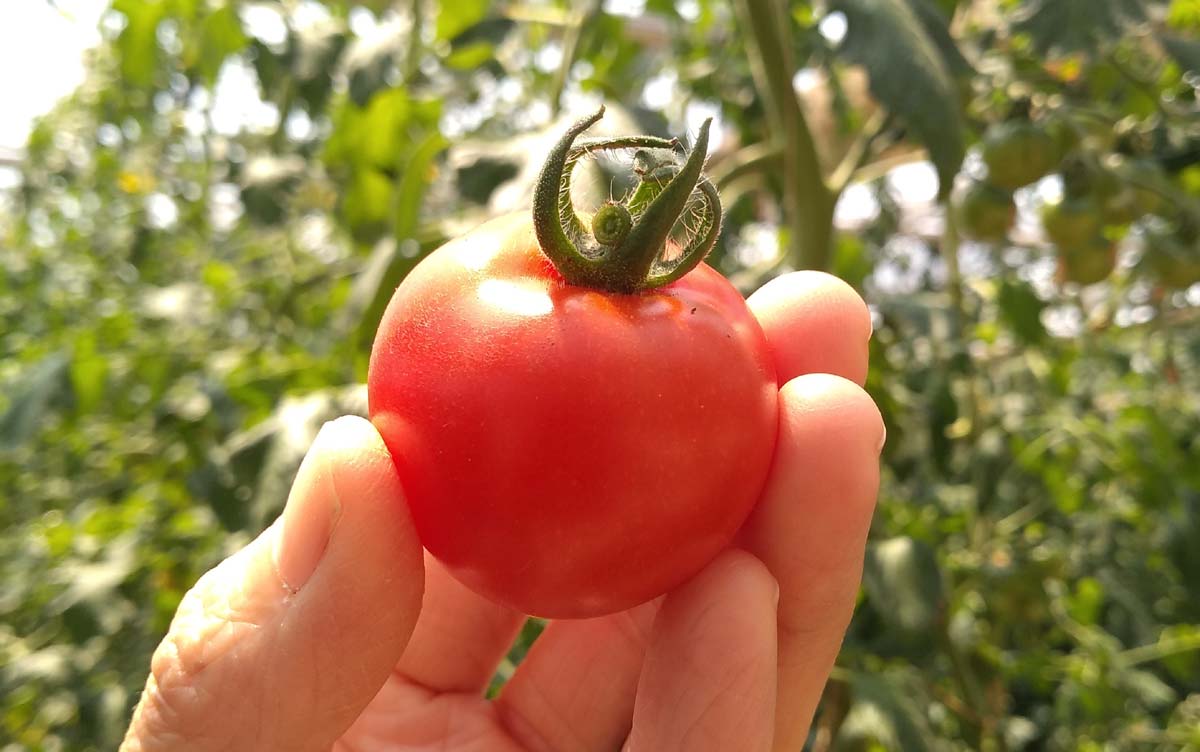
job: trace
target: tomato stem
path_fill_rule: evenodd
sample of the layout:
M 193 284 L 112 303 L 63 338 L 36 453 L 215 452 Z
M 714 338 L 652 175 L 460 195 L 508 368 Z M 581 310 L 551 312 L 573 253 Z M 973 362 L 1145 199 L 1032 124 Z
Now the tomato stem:
M 720 231 L 721 206 L 717 190 L 702 173 L 712 119 L 703 122 L 692 150 L 684 155 L 678 141 L 646 136 L 632 136 L 575 143 L 578 136 L 604 116 L 603 105 L 592 115 L 575 122 L 553 147 L 537 180 L 533 204 L 533 226 L 541 249 L 568 283 L 614 292 L 631 293 L 671 283 L 695 268 L 713 248 Z M 640 182 L 624 201 L 607 201 L 586 224 L 575 211 L 569 190 L 574 167 L 579 159 L 603 150 L 637 149 L 633 168 Z M 676 257 L 669 260 L 663 257 L 667 247 L 680 247 Z

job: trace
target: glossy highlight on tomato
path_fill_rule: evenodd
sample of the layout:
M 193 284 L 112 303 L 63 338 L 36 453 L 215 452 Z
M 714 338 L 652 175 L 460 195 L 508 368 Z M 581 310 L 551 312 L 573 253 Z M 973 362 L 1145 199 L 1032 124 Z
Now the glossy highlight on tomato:
M 495 601 L 527 613 L 550 617 L 582 617 L 617 611 L 645 602 L 682 583 L 727 545 L 756 502 L 773 454 L 778 421 L 777 384 L 763 334 L 735 287 L 704 263 L 666 287 L 629 294 L 615 294 L 566 283 L 538 246 L 527 215 L 511 215 L 493 221 L 435 251 L 415 268 L 397 291 L 382 319 L 369 366 L 370 413 L 397 465 L 421 542 L 464 584 Z

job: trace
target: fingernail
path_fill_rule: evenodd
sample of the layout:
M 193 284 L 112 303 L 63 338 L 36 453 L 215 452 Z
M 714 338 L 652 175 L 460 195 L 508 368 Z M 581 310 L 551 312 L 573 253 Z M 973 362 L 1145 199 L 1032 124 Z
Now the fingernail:
M 274 556 L 277 571 L 285 587 L 293 592 L 300 590 L 313 574 L 327 547 L 341 514 L 341 505 L 329 466 L 321 455 L 339 445 L 339 431 L 336 420 L 324 424 L 314 440 L 303 461 L 278 524 L 279 528 L 274 541 Z
M 881 435 L 878 442 L 877 449 L 877 453 L 881 453 L 886 443 L 887 436 L 887 432 L 886 425 L 883 425 Z

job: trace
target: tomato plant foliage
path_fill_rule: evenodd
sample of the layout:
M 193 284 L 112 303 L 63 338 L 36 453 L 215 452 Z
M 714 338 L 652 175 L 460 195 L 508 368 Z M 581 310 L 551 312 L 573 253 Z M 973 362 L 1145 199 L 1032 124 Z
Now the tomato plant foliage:
M 603 101 L 610 109 L 594 135 L 694 135 L 704 118 L 716 116 L 707 169 L 724 202 L 723 229 L 707 261 L 744 293 L 787 268 L 826 267 L 854 283 L 873 307 L 869 390 L 883 409 L 889 436 L 860 604 L 816 720 L 813 749 L 1177 749 L 1200 745 L 1200 287 L 1199 11 L 1194 0 L 646 1 L 642 3 L 335 0 L 274 4 L 225 0 L 114 1 L 81 85 L 35 124 L 21 149 L 0 161 L 0 571 L 0 745 L 20 749 L 112 749 L 121 735 L 154 649 L 183 593 L 204 570 L 248 540 L 277 514 L 310 437 L 327 417 L 366 410 L 371 341 L 398 286 L 448 262 L 432 251 L 493 217 L 528 208 L 540 163 L 568 123 Z M 625 193 L 630 154 L 612 153 L 580 166 L 573 185 L 581 214 Z M 747 384 L 732 374 L 704 396 L 732 410 Z M 494 681 L 500 686 L 541 629 L 532 619 Z M 688 415 L 665 427 L 713 441 L 721 426 Z M 1006 159 L 988 158 L 989 144 L 1014 131 L 1031 135 Z M 509 530 L 502 544 L 534 555 L 534 543 Z M 439 334 L 464 338 L 478 322 L 454 320 Z M 505 482 L 536 490 L 536 481 L 514 475 Z

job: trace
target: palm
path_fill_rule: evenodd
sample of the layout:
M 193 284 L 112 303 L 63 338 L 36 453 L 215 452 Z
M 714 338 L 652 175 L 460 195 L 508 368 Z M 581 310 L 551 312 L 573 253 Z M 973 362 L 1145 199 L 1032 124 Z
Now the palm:
M 475 694 L 455 693 L 435 693 L 417 686 L 402 677 L 393 675 L 355 723 L 333 749 L 340 751 L 375 750 L 382 752 L 427 746 L 434 749 L 473 750 L 504 752 L 517 752 L 524 749 L 509 734 L 492 703 Z
M 426 592 L 420 618 L 404 655 L 384 686 L 340 741 L 344 749 L 413 749 L 436 744 L 451 750 L 617 749 L 628 735 L 637 687 L 659 602 L 645 604 L 629 611 L 589 620 L 551 622 L 495 702 L 484 699 L 483 691 L 523 621 L 522 616 L 479 597 L 454 580 L 436 560 L 425 555 Z

